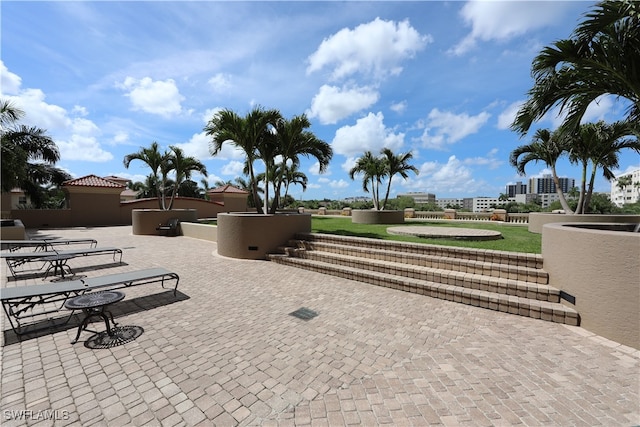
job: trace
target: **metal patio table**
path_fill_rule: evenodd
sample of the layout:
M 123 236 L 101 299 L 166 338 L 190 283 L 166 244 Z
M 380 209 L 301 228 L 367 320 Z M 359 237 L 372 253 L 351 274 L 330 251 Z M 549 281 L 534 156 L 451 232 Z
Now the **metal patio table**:
M 79 324 L 77 335 L 71 344 L 75 344 L 78 340 L 82 331 L 86 328 L 91 318 L 96 316 L 100 317 L 104 320 L 108 334 L 112 337 L 112 331 L 109 322 L 109 316 L 114 326 L 117 325 L 111 312 L 105 309 L 110 305 L 120 301 L 125 297 L 124 292 L 113 290 L 111 291 L 91 292 L 68 299 L 65 303 L 65 308 L 72 310 L 82 310 L 85 315 L 84 320 Z

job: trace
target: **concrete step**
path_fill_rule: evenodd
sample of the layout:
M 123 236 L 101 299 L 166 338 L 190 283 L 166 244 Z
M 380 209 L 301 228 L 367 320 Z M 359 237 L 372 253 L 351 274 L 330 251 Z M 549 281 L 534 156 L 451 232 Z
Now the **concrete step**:
M 274 262 L 344 278 L 428 296 L 513 314 L 571 325 L 579 325 L 579 314 L 574 310 L 557 302 L 546 301 L 492 292 L 486 290 L 470 288 L 411 277 L 377 271 L 372 271 L 364 268 L 330 263 L 313 259 L 308 259 L 290 256 L 286 254 L 270 254 L 266 257 Z
M 469 259 L 463 259 L 447 256 L 446 251 L 443 255 L 415 253 L 404 251 L 391 250 L 386 248 L 376 248 L 357 246 L 319 241 L 293 240 L 288 242 L 289 247 L 313 251 L 319 251 L 362 258 L 407 264 L 437 269 L 448 270 L 464 273 L 478 274 L 493 277 L 543 284 L 548 284 L 548 273 L 541 268 L 521 266 Z
M 328 234 L 314 233 L 298 233 L 294 238 L 310 242 L 322 242 L 371 249 L 382 249 L 397 252 L 448 257 L 461 260 L 471 260 L 496 264 L 501 264 L 539 269 L 543 269 L 543 260 L 540 254 L 517 253 L 513 252 L 459 247 L 454 247 L 416 243 L 394 241 Z
M 356 256 L 340 253 L 294 248 L 284 248 L 283 250 L 288 256 L 318 261 L 328 264 L 332 264 L 411 278 L 474 289 L 543 301 L 560 302 L 560 291 L 554 287 L 543 284 L 485 274 L 471 273 L 443 268 L 436 268 L 408 263 L 388 260 L 399 258 L 393 257 L 380 259 L 363 256 Z M 443 267 L 447 266 L 446 262 Z

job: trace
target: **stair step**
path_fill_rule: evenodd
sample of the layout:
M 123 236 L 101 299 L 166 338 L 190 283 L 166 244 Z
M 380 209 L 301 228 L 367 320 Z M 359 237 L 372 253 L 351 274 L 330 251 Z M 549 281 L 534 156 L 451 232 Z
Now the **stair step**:
M 491 292 L 485 290 L 468 288 L 451 284 L 443 284 L 427 280 L 368 270 L 337 264 L 333 264 L 321 261 L 287 256 L 283 254 L 271 254 L 266 257 L 272 261 L 309 270 L 381 286 L 419 294 L 508 313 L 571 325 L 579 325 L 579 314 L 573 309 L 558 302 L 543 301 L 529 298 Z
M 471 260 L 531 268 L 542 269 L 543 261 L 541 254 L 518 253 L 503 251 L 468 248 L 393 241 L 358 237 L 316 233 L 297 233 L 295 239 L 311 242 L 325 242 L 372 249 L 384 249 L 396 252 L 406 252 L 425 255 L 445 256 L 460 259 Z
M 481 274 L 486 276 L 497 277 L 541 284 L 548 284 L 548 273 L 540 268 L 519 266 L 467 259 L 460 259 L 442 255 L 427 255 L 408 252 L 401 252 L 390 250 L 365 247 L 357 247 L 341 244 L 316 241 L 292 240 L 288 243 L 290 247 L 316 251 L 321 251 L 350 256 L 387 261 L 433 268 L 457 271 L 464 273 Z
M 474 289 L 543 301 L 560 302 L 560 291 L 552 286 L 519 280 L 457 271 L 448 269 L 427 267 L 385 260 L 373 259 L 313 250 L 313 251 L 296 249 L 288 251 L 288 255 L 326 263 L 400 276 Z

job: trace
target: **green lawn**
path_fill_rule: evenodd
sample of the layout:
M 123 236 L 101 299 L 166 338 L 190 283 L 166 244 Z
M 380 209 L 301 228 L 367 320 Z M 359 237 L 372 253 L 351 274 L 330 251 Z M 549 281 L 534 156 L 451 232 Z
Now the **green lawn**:
M 353 224 L 350 217 L 342 218 L 313 216 L 312 221 L 312 232 L 343 235 L 412 242 L 476 248 L 541 254 L 541 235 L 529 232 L 527 226 L 504 225 L 499 223 L 481 222 L 477 223 L 441 222 L 436 221 L 406 222 L 405 226 L 419 226 L 456 227 L 495 230 L 502 233 L 503 239 L 487 241 L 454 240 L 442 239 L 431 239 L 407 236 L 390 235 L 385 230 L 392 225 L 378 224 Z

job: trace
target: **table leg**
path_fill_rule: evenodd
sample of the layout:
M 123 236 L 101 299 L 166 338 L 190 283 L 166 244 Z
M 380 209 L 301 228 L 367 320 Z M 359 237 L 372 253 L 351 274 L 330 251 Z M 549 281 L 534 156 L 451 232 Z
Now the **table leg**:
M 85 330 L 88 325 L 89 321 L 92 317 L 97 316 L 101 317 L 104 321 L 106 326 L 107 332 L 109 336 L 113 335 L 109 322 L 108 313 L 114 325 L 116 325 L 112 313 L 108 311 L 106 313 L 104 310 L 105 307 L 101 307 L 103 308 L 99 310 L 91 309 L 83 310 L 86 316 L 80 325 L 75 339 L 70 343 L 73 344 L 77 343 L 82 331 Z

